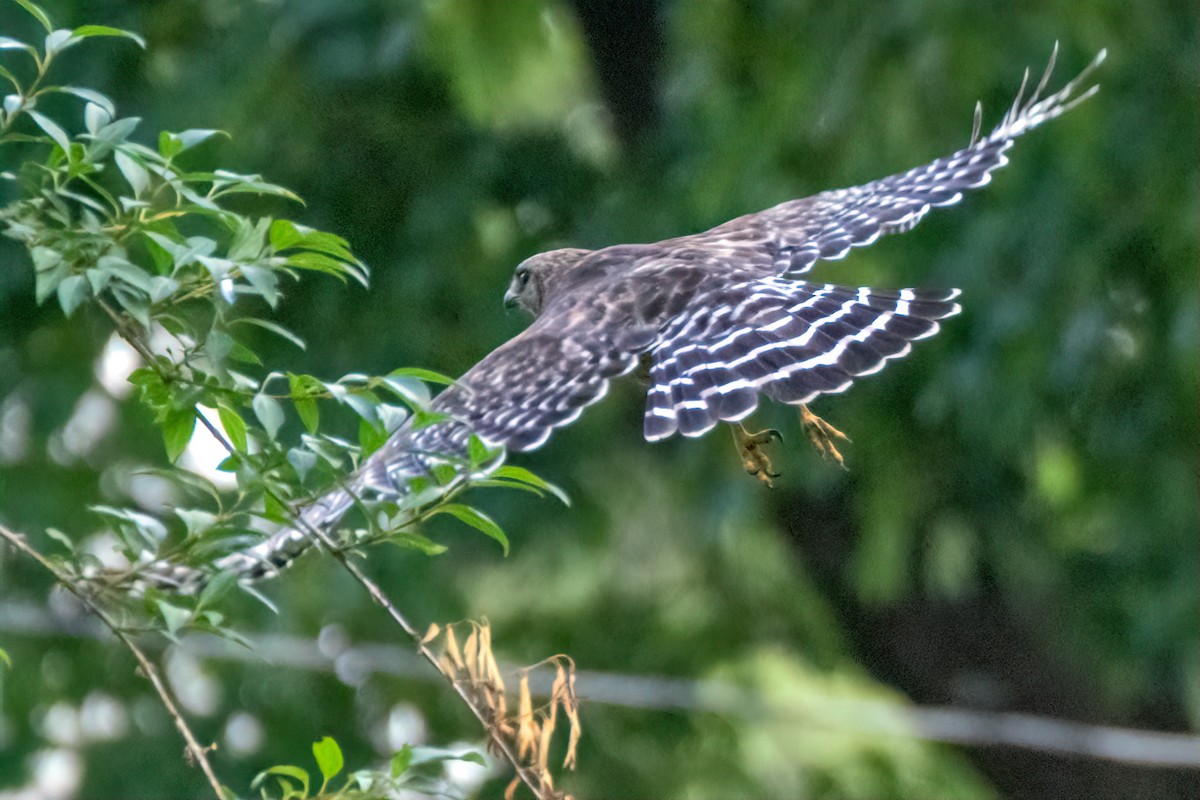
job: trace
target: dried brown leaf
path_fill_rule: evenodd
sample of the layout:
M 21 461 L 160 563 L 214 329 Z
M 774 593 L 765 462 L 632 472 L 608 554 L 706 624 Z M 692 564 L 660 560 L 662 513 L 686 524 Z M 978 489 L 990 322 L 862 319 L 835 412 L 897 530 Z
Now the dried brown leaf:
M 531 697 L 529 688 L 528 675 L 522 674 L 519 686 L 519 702 L 517 719 L 518 727 L 517 737 L 518 757 L 523 758 L 529 753 L 533 753 L 538 737 L 536 722 L 533 718 Z
M 492 649 L 490 623 L 485 619 L 480 623 L 478 628 L 479 634 L 479 660 L 480 674 L 487 675 L 486 663 Z
M 575 687 L 576 674 L 574 661 L 569 659 L 569 665 L 567 687 L 567 695 L 569 699 L 569 704 L 563 704 L 570 723 L 570 729 L 567 753 L 564 759 L 564 768 L 574 769 L 576 765 L 576 749 L 582 733 L 582 727 L 579 715 L 579 703 Z
M 552 787 L 552 780 L 547 766 L 549 750 L 554 729 L 553 720 L 548 720 L 543 724 L 537 750 L 536 768 L 545 784 Z
M 582 731 L 577 704 L 573 703 L 563 707 L 569 721 L 569 737 L 566 754 L 564 758 L 563 767 L 567 769 L 575 769 L 576 765 L 577 745 L 580 739 Z
M 452 680 L 456 679 L 457 671 L 456 667 L 451 658 L 448 654 L 444 653 L 438 660 L 438 668 L 444 675 Z
M 464 668 L 464 661 L 458 645 L 456 636 L 453 627 L 448 626 L 446 630 L 446 636 L 445 651 L 455 668 L 455 675 Z
M 502 720 L 506 718 L 508 713 L 507 705 L 506 692 L 502 686 L 498 695 L 496 705 L 496 718 Z
M 479 628 L 475 627 L 472 631 L 463 646 L 463 656 L 472 685 L 477 684 L 479 676 L 478 665 L 479 638 Z
M 488 634 L 488 645 L 484 667 L 484 674 L 495 689 L 502 697 L 506 691 L 506 686 L 501 672 L 498 667 L 491 645 L 490 628 Z
M 503 796 L 505 800 L 514 800 L 516 791 L 521 783 L 521 776 L 517 774 L 508 785 Z
M 421 640 L 421 644 L 426 645 L 435 639 L 440 634 L 441 630 L 440 626 L 436 623 L 431 623 Z
M 478 694 L 479 702 L 488 710 L 490 719 L 494 720 L 498 718 L 498 712 L 497 694 L 486 684 Z

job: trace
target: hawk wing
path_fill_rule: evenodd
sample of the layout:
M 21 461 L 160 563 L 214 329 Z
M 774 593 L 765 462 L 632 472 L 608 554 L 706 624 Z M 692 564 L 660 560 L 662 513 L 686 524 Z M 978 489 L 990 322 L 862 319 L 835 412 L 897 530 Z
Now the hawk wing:
M 574 422 L 585 408 L 603 397 L 611 380 L 632 370 L 637 365 L 637 351 L 629 348 L 632 340 L 623 329 L 614 330 L 607 316 L 545 313 L 517 337 L 494 350 L 436 398 L 430 409 L 446 418 L 428 427 L 398 431 L 362 468 L 366 487 L 403 492 L 407 478 L 428 473 L 429 459 L 466 453 L 468 437 L 473 433 L 489 446 L 516 451 L 528 451 L 543 444 L 555 428 Z
M 741 217 L 687 239 L 699 244 L 724 248 L 730 254 L 740 251 L 741 266 L 755 266 L 764 274 L 803 274 L 818 261 L 842 259 L 852 248 L 871 244 L 882 235 L 907 231 L 916 225 L 932 208 L 959 203 L 964 192 L 987 185 L 993 172 L 1008 163 L 1006 152 L 1018 136 L 1062 114 L 1098 91 L 1095 85 L 1075 97 L 1075 92 L 1107 55 L 1104 50 L 1073 80 L 1051 96 L 1040 98 L 1051 76 L 1057 54 L 1056 44 L 1047 67 L 1030 97 L 1024 98 L 1029 76 L 1028 70 L 1015 101 L 999 125 L 985 138 L 979 138 L 981 108 L 977 106 L 973 133 L 969 146 L 929 164 L 859 186 L 823 192 L 803 199 L 789 201 L 766 210 Z
M 570 313 L 575 307 L 542 315 L 529 328 L 485 357 L 460 379 L 437 396 L 429 408 L 442 419 L 422 428 L 408 421 L 368 458 L 346 487 L 335 489 L 303 507 L 298 525 L 285 527 L 257 544 L 216 560 L 214 570 L 235 572 L 241 580 L 250 581 L 277 575 L 316 543 L 309 531 L 334 526 L 358 499 L 369 496 L 399 497 L 408 493 L 410 479 L 429 474 L 432 465 L 465 456 L 472 432 L 488 445 L 516 451 L 532 450 L 544 443 L 554 429 L 574 421 L 585 408 L 603 397 L 611 380 L 632 370 L 638 364 L 638 353 L 656 333 L 611 324 L 611 315 Z M 208 572 L 162 560 L 144 567 L 139 577 L 142 583 L 188 595 L 199 591 L 212 575 Z M 603 298 L 591 298 L 591 306 L 603 307 Z
M 653 353 L 644 429 L 646 439 L 654 442 L 678 432 L 691 438 L 705 433 L 721 421 L 738 421 L 756 410 L 760 393 L 789 404 L 805 403 L 822 393 L 838 393 L 849 387 L 854 378 L 878 372 L 888 360 L 908 354 L 912 341 L 932 336 L 938 329 L 938 321 L 961 310 L 952 300 L 959 291 L 907 289 L 892 291 L 824 285 L 775 277 L 735 281 L 695 297 L 669 327 Z

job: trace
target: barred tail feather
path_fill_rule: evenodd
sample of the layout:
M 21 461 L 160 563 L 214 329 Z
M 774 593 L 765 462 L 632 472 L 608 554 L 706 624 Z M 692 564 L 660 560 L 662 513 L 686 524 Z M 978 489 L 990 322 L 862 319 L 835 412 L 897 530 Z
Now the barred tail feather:
M 249 548 L 229 554 L 215 561 L 210 569 L 202 569 L 166 561 L 154 562 L 139 569 L 134 587 L 138 590 L 151 587 L 177 594 L 191 595 L 200 592 L 215 574 L 231 572 L 242 582 L 251 582 L 273 577 L 289 567 L 297 558 L 313 547 L 315 543 L 311 530 L 328 531 L 337 524 L 353 504 L 353 495 L 348 491 L 340 488 L 327 494 L 300 510 L 297 524 L 285 527 Z

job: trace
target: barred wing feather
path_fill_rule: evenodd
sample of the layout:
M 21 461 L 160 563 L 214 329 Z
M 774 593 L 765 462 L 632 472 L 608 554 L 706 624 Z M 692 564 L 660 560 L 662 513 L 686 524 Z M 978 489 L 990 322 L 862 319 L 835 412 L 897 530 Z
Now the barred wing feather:
M 697 297 L 666 333 L 653 354 L 644 426 L 645 437 L 654 442 L 678 432 L 690 437 L 702 435 L 721 421 L 738 421 L 756 410 L 759 394 L 790 404 L 806 403 L 818 395 L 844 391 L 855 378 L 879 371 L 888 360 L 908 354 L 912 342 L 935 334 L 940 320 L 958 313 L 960 306 L 952 301 L 959 291 L 909 289 L 890 291 L 851 288 L 771 277 L 735 284 L 720 290 L 721 298 Z

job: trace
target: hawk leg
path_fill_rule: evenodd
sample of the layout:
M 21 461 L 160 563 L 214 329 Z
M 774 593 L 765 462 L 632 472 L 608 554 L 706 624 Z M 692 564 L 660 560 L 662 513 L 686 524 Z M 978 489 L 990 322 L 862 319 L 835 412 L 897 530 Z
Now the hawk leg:
M 773 471 L 772 464 L 765 450 L 765 446 L 773 440 L 782 442 L 782 436 L 777 430 L 769 429 L 752 433 L 739 423 L 731 423 L 730 428 L 740 458 L 747 473 L 760 479 L 769 487 L 774 488 L 773 480 L 781 474 Z
M 848 436 L 812 412 L 806 404 L 801 404 L 799 408 L 800 422 L 810 441 L 820 454 L 827 460 L 835 463 L 846 470 L 843 457 L 835 445 L 835 440 L 839 439 L 847 442 L 851 441 Z

